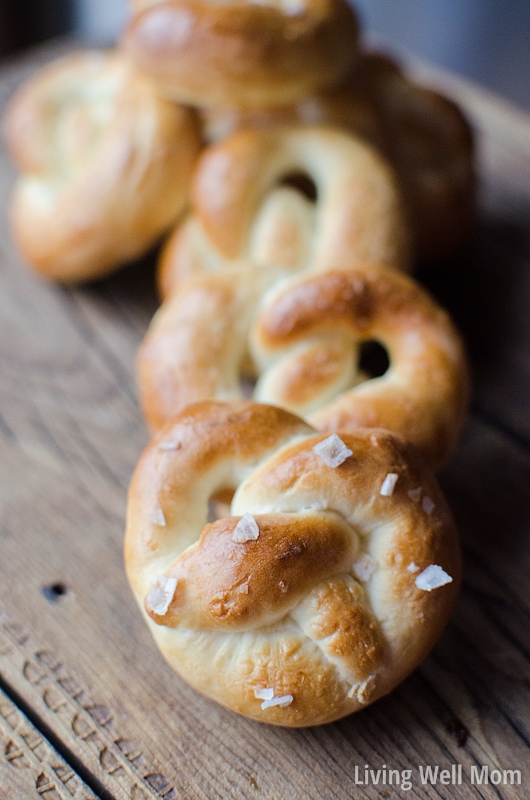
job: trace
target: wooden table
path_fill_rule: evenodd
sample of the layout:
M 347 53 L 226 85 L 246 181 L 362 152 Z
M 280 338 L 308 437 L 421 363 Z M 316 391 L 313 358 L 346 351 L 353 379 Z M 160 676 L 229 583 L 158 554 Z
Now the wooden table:
M 27 271 L 10 241 L 4 212 L 14 173 L 4 152 L 0 154 L 1 229 L 0 248 L 0 506 L 0 798 L 47 798 L 185 799 L 363 800 L 367 798 L 528 798 L 530 794 L 530 635 L 530 118 L 459 80 L 421 68 L 422 72 L 460 100 L 476 127 L 480 149 L 481 209 L 476 239 L 466 258 L 419 276 L 452 313 L 467 340 L 474 369 L 474 401 L 459 450 L 440 476 L 462 534 L 466 577 L 452 621 L 431 656 L 398 689 L 363 712 L 329 726 L 303 730 L 280 730 L 237 717 L 193 692 L 164 664 L 134 603 L 124 575 L 122 552 L 126 490 L 135 463 L 148 438 L 138 405 L 134 372 L 135 352 L 157 303 L 150 259 L 83 289 L 48 285 Z M 40 64 L 73 45 L 49 46 L 4 65 L 0 72 L 1 107 L 15 87 Z M 411 789 L 364 780 L 365 768 L 382 766 L 411 771 Z M 461 767 L 462 784 L 422 784 L 419 766 Z M 472 767 L 490 770 L 491 783 L 472 784 Z M 521 770 L 522 786 L 510 785 L 517 775 L 509 770 Z

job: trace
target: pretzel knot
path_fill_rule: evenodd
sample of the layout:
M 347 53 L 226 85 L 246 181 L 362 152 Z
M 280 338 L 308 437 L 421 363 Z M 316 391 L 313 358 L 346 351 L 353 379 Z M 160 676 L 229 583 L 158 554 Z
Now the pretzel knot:
M 438 468 L 454 449 L 463 424 L 469 395 L 466 358 L 461 339 L 449 317 L 413 279 L 392 269 L 375 266 L 311 276 L 291 276 L 283 271 L 257 270 L 250 281 L 236 271 L 193 277 L 182 283 L 157 313 L 138 352 L 138 377 L 143 408 L 149 424 L 155 431 L 189 403 L 207 399 L 228 400 L 244 397 L 246 375 L 258 376 L 253 398 L 280 406 L 304 416 L 321 431 L 348 430 L 361 426 L 385 427 L 405 436 L 420 449 L 433 468 Z M 388 357 L 388 368 L 373 378 L 362 369 L 362 343 L 376 343 L 383 347 Z
M 8 147 L 22 174 L 16 184 L 11 206 L 11 217 L 14 236 L 26 259 L 41 273 L 51 278 L 66 282 L 95 278 L 142 254 L 174 223 L 187 204 L 191 173 L 201 145 L 193 112 L 160 99 L 149 81 L 139 75 L 121 55 L 111 52 L 88 51 L 62 58 L 45 67 L 15 94 L 5 120 Z
M 165 297 L 186 274 L 217 271 L 237 266 L 248 270 L 258 266 L 286 267 L 293 271 L 320 272 L 339 269 L 351 269 L 367 263 L 379 263 L 403 270 L 409 269 L 409 238 L 403 206 L 392 170 L 371 146 L 347 133 L 324 127 L 291 126 L 277 129 L 241 131 L 203 152 L 194 175 L 192 190 L 192 214 L 185 224 L 179 227 L 169 242 L 161 262 L 160 284 Z
M 145 449 L 130 485 L 125 552 L 128 576 L 134 593 L 160 649 L 173 668 L 195 688 L 222 704 L 256 719 L 286 726 L 314 725 L 337 719 L 366 705 L 391 690 L 427 655 L 448 619 L 458 588 L 460 569 L 458 542 L 451 517 L 434 477 L 407 442 L 382 430 L 360 430 L 340 437 L 317 433 L 300 419 L 276 407 L 244 402 L 232 404 L 203 403 L 187 408 Z M 209 498 L 219 493 L 234 492 L 229 515 L 207 524 Z
M 345 74 L 357 57 L 359 28 L 355 13 L 345 0 L 267 0 L 258 3 L 220 2 L 208 0 L 132 0 L 134 16 L 122 39 L 122 45 L 137 65 L 156 81 L 162 92 L 179 101 L 201 107 L 265 107 L 297 101 L 324 86 L 331 85 Z

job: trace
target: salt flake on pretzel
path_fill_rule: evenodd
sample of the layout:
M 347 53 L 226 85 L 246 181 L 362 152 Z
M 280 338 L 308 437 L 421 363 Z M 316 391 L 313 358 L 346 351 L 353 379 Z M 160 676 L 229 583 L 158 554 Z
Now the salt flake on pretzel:
M 62 282 L 83 281 L 101 276 L 144 253 L 176 220 L 187 204 L 191 173 L 201 146 L 195 118 L 191 111 L 160 99 L 150 82 L 138 74 L 123 56 L 116 52 L 86 51 L 67 56 L 44 67 L 15 93 L 7 112 L 5 126 L 8 149 L 22 173 L 16 183 L 10 209 L 14 238 L 28 262 L 43 275 Z
M 324 86 L 332 84 L 348 71 L 357 56 L 359 27 L 355 13 L 345 0 L 281 0 L 218 2 L 213 0 L 132 0 L 133 17 L 122 38 L 122 45 L 137 65 L 156 82 L 162 92 L 176 101 L 201 107 L 260 107 L 295 102 Z
M 314 450 L 326 438 L 286 410 L 242 401 L 234 404 L 204 403 L 189 407 L 168 425 L 147 448 L 137 465 L 129 491 L 125 553 L 127 572 L 132 590 L 161 652 L 176 671 L 197 690 L 233 710 L 262 721 L 285 726 L 324 724 L 357 710 L 392 690 L 428 654 L 449 618 L 460 580 L 460 558 L 456 530 L 436 481 L 410 444 L 384 430 L 360 430 L 340 436 L 350 453 L 341 463 L 331 467 Z M 213 494 L 235 490 L 229 515 L 207 525 L 208 503 Z M 232 534 L 248 514 L 259 528 L 259 536 L 239 542 Z M 430 515 L 408 497 L 408 492 L 419 485 L 436 504 Z M 379 489 L 388 473 L 400 475 L 391 496 L 380 495 Z M 161 508 L 168 523 L 163 528 L 150 521 L 152 508 Z M 408 567 L 413 562 L 426 578 L 420 580 Z M 171 450 L 159 447 L 166 440 L 181 445 Z M 359 577 L 360 563 L 371 564 Z

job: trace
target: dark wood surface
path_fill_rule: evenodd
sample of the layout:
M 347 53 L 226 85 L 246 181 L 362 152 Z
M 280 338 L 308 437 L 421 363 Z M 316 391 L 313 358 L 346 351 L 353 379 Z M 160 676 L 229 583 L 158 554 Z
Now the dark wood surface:
M 139 408 L 134 375 L 135 352 L 157 303 L 149 258 L 87 288 L 63 288 L 45 283 L 26 269 L 9 238 L 5 209 L 15 173 L 3 149 L 0 154 L 0 678 L 0 798 L 91 798 L 142 799 L 371 800 L 378 798 L 528 798 L 530 794 L 530 212 L 530 118 L 457 79 L 421 67 L 420 72 L 458 98 L 476 126 L 480 155 L 481 197 L 476 239 L 464 258 L 419 276 L 454 316 L 468 343 L 474 371 L 474 400 L 461 444 L 440 477 L 461 532 L 466 576 L 451 623 L 429 658 L 393 693 L 357 715 L 318 729 L 280 730 L 240 718 L 191 691 L 164 663 L 135 607 L 121 562 L 127 482 L 148 437 Z M 26 76 L 63 49 L 63 45 L 44 48 L 4 65 L 0 73 L 0 106 Z M 355 782 L 355 771 L 383 766 L 412 771 L 410 791 L 395 785 Z M 484 765 L 491 770 L 521 770 L 522 786 L 471 783 L 471 768 Z M 462 764 L 461 785 L 422 785 L 418 766 L 448 767 Z

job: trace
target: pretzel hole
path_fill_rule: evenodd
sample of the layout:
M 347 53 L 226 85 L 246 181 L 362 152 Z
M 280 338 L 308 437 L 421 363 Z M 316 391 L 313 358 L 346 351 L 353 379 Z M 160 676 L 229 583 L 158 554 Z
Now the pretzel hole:
M 210 497 L 208 505 L 208 523 L 211 523 L 229 516 L 231 512 L 231 504 L 234 493 L 234 489 L 229 488 L 225 488 L 217 491 Z
M 310 176 L 304 173 L 298 172 L 294 172 L 284 176 L 280 183 L 281 186 L 286 186 L 293 188 L 299 192 L 310 201 L 316 203 L 318 197 L 317 186 Z
M 254 395 L 255 388 L 257 383 L 257 379 L 256 375 L 242 374 L 240 378 L 240 386 L 242 395 L 246 399 L 252 399 Z
M 359 347 L 358 364 L 358 371 L 367 375 L 369 379 L 380 377 L 386 373 L 390 366 L 390 360 L 387 349 L 379 342 L 375 340 L 368 340 L 360 343 Z

